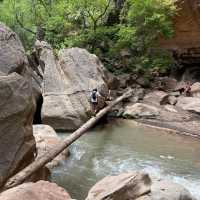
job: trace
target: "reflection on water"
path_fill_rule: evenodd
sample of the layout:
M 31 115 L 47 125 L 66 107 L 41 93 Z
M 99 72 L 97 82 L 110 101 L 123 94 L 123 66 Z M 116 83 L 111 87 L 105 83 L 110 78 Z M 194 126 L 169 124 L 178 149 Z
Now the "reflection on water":
M 53 170 L 52 179 L 60 185 L 64 187 L 70 193 L 72 197 L 79 200 L 83 200 L 87 195 L 88 190 L 99 180 L 107 175 L 136 170 L 143 170 L 159 177 L 165 177 L 181 184 L 187 188 L 200 200 L 200 141 L 189 137 L 176 135 L 171 135 L 165 132 L 143 127 L 135 126 L 131 121 L 115 121 L 111 123 L 97 128 L 89 132 L 81 138 L 73 145 L 71 147 L 71 157 L 59 167 Z M 66 137 L 66 134 L 62 134 L 61 137 Z

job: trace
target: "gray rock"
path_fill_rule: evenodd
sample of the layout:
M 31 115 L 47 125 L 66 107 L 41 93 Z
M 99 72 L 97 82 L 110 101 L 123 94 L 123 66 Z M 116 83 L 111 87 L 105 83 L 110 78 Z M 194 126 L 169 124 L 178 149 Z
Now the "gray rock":
M 151 189 L 151 193 L 148 194 L 137 199 L 138 200 L 195 200 L 194 196 L 193 198 L 192 196 L 188 190 L 187 190 L 182 186 L 176 183 L 170 182 L 172 181 L 160 180 L 154 180 L 152 183 Z
M 171 105 L 176 105 L 177 101 L 177 98 L 174 96 L 169 96 L 167 100 L 165 101 Z
M 119 200 L 134 199 L 150 192 L 151 182 L 151 180 L 148 174 L 140 172 L 129 172 L 131 173 L 126 173 L 115 176 L 108 176 L 103 179 L 94 185 L 89 192 L 87 197 L 86 200 L 106 200 L 104 199 L 113 200 Z
M 23 167 L 33 160 L 33 154 L 35 147 L 35 143 L 34 139 L 32 135 L 32 123 L 34 111 L 34 107 L 33 102 L 31 89 L 29 83 L 21 76 L 15 73 L 13 73 L 7 76 L 0 76 L 0 100 L 1 98 L 0 107 L 1 112 L 0 115 L 0 138 L 1 136 L 0 145 L 0 185 L 11 175 L 16 171 Z
M 166 104 L 167 99 L 169 95 L 165 92 L 161 91 L 154 91 L 152 92 L 151 92 L 146 95 L 145 94 L 144 100 L 145 102 L 159 106 L 160 105 Z
M 193 97 L 197 97 L 200 98 L 200 82 L 198 82 L 194 83 L 191 87 L 191 94 Z
M 60 51 L 58 57 L 57 61 L 50 46 L 46 43 L 42 42 L 41 43 L 37 43 L 36 48 L 40 49 L 40 62 L 43 63 L 45 69 L 44 71 L 43 94 L 42 119 L 44 124 L 47 124 L 51 126 L 55 129 L 64 130 L 74 130 L 81 126 L 91 115 L 91 106 L 89 102 L 89 97 L 90 93 L 94 88 L 98 88 L 102 95 L 106 95 L 108 91 L 106 82 L 105 69 L 99 60 L 96 56 L 89 53 L 86 50 L 78 48 L 65 49 Z M 102 107 L 104 104 L 103 100 L 99 107 Z
M 134 119 L 141 118 L 154 118 L 158 116 L 159 114 L 159 109 L 153 106 L 152 106 L 145 104 L 141 103 L 137 103 L 129 106 L 126 106 L 125 111 L 123 114 L 123 117 L 128 118 L 136 118 Z
M 184 110 L 190 111 L 198 113 L 200 113 L 200 98 L 194 97 L 179 97 L 178 100 L 177 104 L 175 105 L 183 109 Z
M 0 22 L 0 71 L 7 75 L 13 72 L 17 72 L 18 74 L 25 75 L 27 72 L 28 61 L 26 56 L 25 51 L 16 33 L 15 33 L 10 29 Z
M 35 144 L 34 138 L 32 132 L 32 126 L 33 116 L 35 109 L 32 93 L 32 87 L 31 80 L 30 76 L 28 72 L 27 59 L 23 48 L 19 39 L 17 35 L 4 25 L 0 23 L 0 100 L 0 139 L 0 187 L 8 178 L 31 162 L 34 158 Z
M 61 143 L 61 139 L 59 138 L 57 134 L 53 128 L 47 125 L 33 125 L 33 132 L 36 142 L 37 153 L 37 157 L 39 157 L 45 153 L 47 153 L 56 146 L 60 144 Z M 68 154 L 68 150 L 65 150 L 60 154 L 52 161 L 46 165 L 48 168 L 52 168 L 59 165 L 61 162 L 65 160 Z

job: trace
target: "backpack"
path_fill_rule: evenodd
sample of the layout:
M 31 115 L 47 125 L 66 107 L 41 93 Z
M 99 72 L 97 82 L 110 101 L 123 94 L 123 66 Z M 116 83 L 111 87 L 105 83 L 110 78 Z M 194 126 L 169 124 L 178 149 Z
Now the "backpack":
M 91 102 L 97 102 L 97 92 L 96 91 L 92 91 L 91 96 Z

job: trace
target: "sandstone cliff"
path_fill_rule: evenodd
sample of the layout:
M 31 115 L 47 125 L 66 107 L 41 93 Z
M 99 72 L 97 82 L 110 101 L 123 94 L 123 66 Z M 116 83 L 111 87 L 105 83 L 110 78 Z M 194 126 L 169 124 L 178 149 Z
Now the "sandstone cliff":
M 168 40 L 162 39 L 160 42 L 162 47 L 173 50 L 180 61 L 185 64 L 192 64 L 199 63 L 200 61 L 200 1 L 198 0 L 177 0 L 176 3 L 179 10 L 178 9 L 178 14 L 175 16 L 174 21 L 175 34 L 174 35 L 171 39 L 166 39 Z

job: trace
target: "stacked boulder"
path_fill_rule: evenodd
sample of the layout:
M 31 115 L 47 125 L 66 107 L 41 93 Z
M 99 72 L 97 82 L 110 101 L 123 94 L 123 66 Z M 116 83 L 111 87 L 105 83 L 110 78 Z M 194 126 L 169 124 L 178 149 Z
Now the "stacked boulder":
M 33 154 L 35 150 L 35 141 L 33 136 L 32 127 L 33 116 L 35 110 L 35 106 L 32 93 L 32 87 L 31 78 L 28 67 L 28 63 L 26 55 L 23 47 L 17 35 L 7 27 L 4 24 L 0 23 L 0 100 L 0 162 L 0 186 L 2 186 L 8 178 L 24 167 L 32 161 L 34 157 Z

